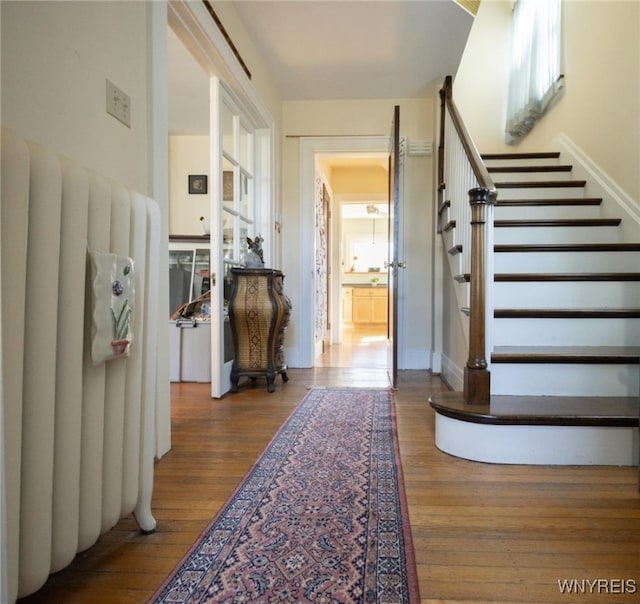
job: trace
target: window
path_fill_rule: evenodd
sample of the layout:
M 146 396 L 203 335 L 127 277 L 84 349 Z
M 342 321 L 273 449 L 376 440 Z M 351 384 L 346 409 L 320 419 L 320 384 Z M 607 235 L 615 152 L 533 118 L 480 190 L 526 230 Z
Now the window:
M 511 58 L 507 112 L 506 139 L 507 144 L 516 144 L 524 138 L 557 97 L 563 86 L 563 77 L 560 72 L 561 14 L 561 0 L 517 0 L 514 8 L 511 41 Z
M 371 236 L 366 236 L 356 235 L 349 237 L 348 242 L 349 247 L 347 260 L 351 263 L 347 266 L 347 272 L 370 272 L 374 271 L 378 272 L 383 269 L 387 260 L 388 252 L 388 240 L 385 232 L 384 237 L 380 237 L 378 241 L 373 242 Z
M 342 252 L 344 272 L 353 273 L 360 273 L 386 271 L 385 266 L 388 259 L 389 244 L 388 233 L 389 226 L 388 217 L 388 203 L 342 203 L 341 208 L 343 239 L 343 247 Z

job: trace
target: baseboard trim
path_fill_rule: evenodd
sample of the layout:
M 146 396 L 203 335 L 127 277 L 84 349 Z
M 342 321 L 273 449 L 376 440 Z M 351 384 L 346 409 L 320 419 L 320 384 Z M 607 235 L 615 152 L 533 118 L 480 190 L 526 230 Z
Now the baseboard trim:
M 585 178 L 588 182 L 588 195 L 602 197 L 604 201 L 603 215 L 619 216 L 621 211 L 633 224 L 623 220 L 621 227 L 626 240 L 634 241 L 634 233 L 637 237 L 637 229 L 640 225 L 640 206 L 625 191 L 621 189 L 609 175 L 605 172 L 579 147 L 563 132 L 552 143 L 553 148 L 560 151 L 563 158 L 570 158 L 573 168 L 572 174 L 576 178 Z M 611 202 L 615 203 L 615 210 L 611 210 Z
M 441 356 L 441 375 L 451 390 L 458 391 L 462 391 L 464 382 L 464 369 L 456 365 L 450 358 L 443 354 Z

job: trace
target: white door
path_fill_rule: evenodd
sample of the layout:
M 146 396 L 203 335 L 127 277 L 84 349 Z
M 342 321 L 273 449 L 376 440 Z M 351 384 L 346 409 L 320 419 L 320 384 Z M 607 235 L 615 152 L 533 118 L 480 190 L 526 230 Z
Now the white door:
M 212 379 L 212 397 L 220 397 L 230 390 L 230 374 L 233 361 L 233 346 L 226 305 L 232 284 L 230 269 L 235 266 L 242 266 L 247 249 L 247 238 L 257 235 L 255 224 L 255 162 L 254 131 L 219 79 L 211 78 L 210 92 L 211 114 L 210 118 L 211 196 L 211 255 Z
M 395 106 L 392 122 L 389 151 L 389 209 L 388 214 L 389 218 L 388 259 L 387 263 L 388 275 L 388 299 L 387 344 L 388 360 L 387 364 L 389 378 L 392 388 L 397 388 L 398 370 L 398 268 L 404 268 L 404 263 L 398 259 L 399 223 L 399 215 L 401 195 L 400 164 L 400 137 L 399 133 L 400 111 L 399 106 Z

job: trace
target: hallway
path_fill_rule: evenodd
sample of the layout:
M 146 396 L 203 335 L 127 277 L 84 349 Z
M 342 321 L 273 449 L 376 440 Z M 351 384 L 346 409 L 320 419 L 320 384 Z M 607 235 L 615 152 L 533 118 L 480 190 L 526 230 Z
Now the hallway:
M 388 388 L 390 383 L 387 373 L 387 352 L 386 325 L 369 325 L 365 327 L 355 327 L 343 328 L 342 335 L 342 343 L 328 346 L 323 354 L 316 359 L 315 368 L 340 368 L 338 375 L 346 382 L 342 385 L 358 387 L 377 387 Z
M 386 325 L 372 324 L 358 327 L 342 327 L 342 343 L 328 346 L 324 353 L 316 359 L 316 367 L 386 368 L 387 364 L 386 333 Z
M 520 602 L 530 604 L 533 593 L 537 603 L 577 601 L 559 592 L 558 580 L 610 577 L 640 581 L 637 564 L 640 541 L 640 507 L 636 468 L 500 466 L 476 463 L 446 455 L 434 446 L 434 414 L 427 397 L 447 389 L 438 377 L 423 371 L 401 371 L 395 396 L 398 432 L 422 602 Z M 78 555 L 70 567 L 51 576 L 45 588 L 22 603 L 134 604 L 146 602 L 212 518 L 311 386 L 386 386 L 386 369 L 316 367 L 312 369 L 290 369 L 287 384 L 277 378 L 275 392 L 269 395 L 261 380 L 241 386 L 239 393 L 211 400 L 209 384 L 177 383 L 172 385 L 172 450 L 156 464 L 153 511 L 158 523 L 156 534 L 141 535 L 132 516 L 121 521 L 91 548 Z M 608 595 L 608 602 L 628 601 L 630 594 Z M 368 352 L 357 362 L 371 365 L 377 357 Z

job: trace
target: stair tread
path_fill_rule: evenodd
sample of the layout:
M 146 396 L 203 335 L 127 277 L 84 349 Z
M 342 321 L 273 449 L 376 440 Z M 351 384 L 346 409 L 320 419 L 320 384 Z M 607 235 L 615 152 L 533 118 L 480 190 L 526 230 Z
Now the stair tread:
M 590 364 L 640 364 L 640 347 L 636 346 L 496 346 L 491 356 L 492 363 L 567 363 Z
M 565 282 L 574 281 L 636 281 L 640 280 L 640 272 L 594 272 L 590 273 L 498 273 L 494 274 L 494 282 L 510 282 L 533 281 L 542 282 L 561 281 Z
M 517 188 L 561 188 L 584 187 L 586 184 L 586 180 L 551 180 L 541 181 L 512 181 L 494 182 L 494 186 L 498 189 Z
M 626 273 L 610 272 L 595 272 L 591 273 L 498 273 L 494 274 L 494 282 L 633 282 L 640 281 L 640 273 L 624 272 Z M 470 282 L 470 273 L 463 273 L 454 276 L 454 280 L 460 283 Z
M 596 206 L 602 204 L 602 198 L 594 197 L 580 197 L 576 198 L 551 198 L 547 199 L 543 198 L 514 199 L 508 198 L 509 199 L 499 198 L 497 200 L 496 207 L 522 207 L 539 206 L 543 207 L 572 206 Z
M 443 211 L 451 206 L 451 201 L 449 200 L 444 200 L 439 204 L 438 209 L 438 214 L 441 214 Z
M 640 318 L 640 308 L 496 308 L 493 315 L 497 318 L 585 318 Z
M 492 395 L 489 404 L 465 404 L 462 392 L 448 392 L 435 395 L 428 400 L 432 407 L 441 414 L 456 419 L 477 423 L 515 425 L 555 425 L 632 427 L 637 426 L 640 409 L 640 397 L 606 397 L 560 396 L 528 396 Z
M 581 243 L 551 244 L 546 243 L 544 244 L 495 244 L 494 249 L 495 253 L 514 252 L 633 252 L 640 251 L 640 243 Z
M 563 164 L 557 164 L 555 165 L 532 165 L 488 166 L 487 169 L 489 173 L 521 173 L 544 172 L 569 172 L 573 169 L 571 165 Z
M 586 226 L 590 227 L 603 226 L 618 226 L 622 220 L 614 218 L 564 218 L 562 219 L 514 219 L 494 220 L 494 227 L 552 227 L 569 226 L 573 227 Z
M 486 160 L 505 159 L 549 159 L 554 158 L 556 159 L 560 157 L 560 152 L 500 152 L 498 153 L 485 153 L 481 154 L 482 159 Z
M 626 354 L 630 356 L 640 356 L 640 346 L 496 346 L 493 352 L 508 353 L 528 353 L 541 354 L 558 353 L 567 354 L 565 353 L 592 355 L 599 352 L 605 354 Z

